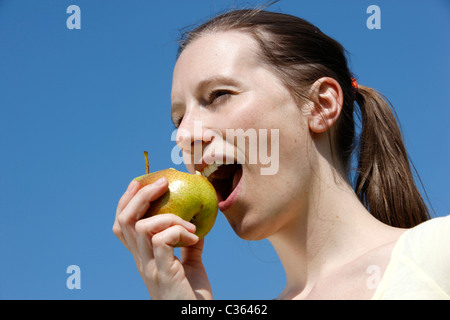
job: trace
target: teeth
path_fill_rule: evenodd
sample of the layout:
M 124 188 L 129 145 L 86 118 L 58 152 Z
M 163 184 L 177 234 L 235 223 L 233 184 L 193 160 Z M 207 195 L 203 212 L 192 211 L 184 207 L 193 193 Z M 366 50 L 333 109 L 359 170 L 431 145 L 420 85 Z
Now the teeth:
M 223 164 L 214 163 L 213 164 L 207 165 L 203 170 L 201 173 L 204 177 L 208 178 L 211 174 L 218 170 L 218 168 Z

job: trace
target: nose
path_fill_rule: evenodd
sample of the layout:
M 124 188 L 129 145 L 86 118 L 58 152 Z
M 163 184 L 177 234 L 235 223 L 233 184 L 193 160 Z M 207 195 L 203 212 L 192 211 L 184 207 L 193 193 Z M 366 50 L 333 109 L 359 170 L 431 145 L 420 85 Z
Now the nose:
M 212 139 L 207 133 L 208 130 L 201 119 L 194 119 L 185 116 L 180 125 L 177 132 L 176 143 L 181 148 L 184 162 L 187 168 L 191 173 L 195 173 L 195 167 L 202 163 L 203 152 Z

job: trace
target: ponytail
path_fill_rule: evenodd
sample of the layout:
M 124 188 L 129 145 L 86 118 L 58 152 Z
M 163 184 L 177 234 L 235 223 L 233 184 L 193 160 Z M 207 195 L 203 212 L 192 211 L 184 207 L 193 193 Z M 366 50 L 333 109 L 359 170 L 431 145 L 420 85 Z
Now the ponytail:
M 401 132 L 390 104 L 380 93 L 373 89 L 359 85 L 355 93 L 357 102 L 360 108 L 362 125 L 358 152 L 358 164 L 355 190 L 360 200 L 368 209 L 374 217 L 391 226 L 409 228 L 429 219 L 428 210 L 417 188 L 412 174 L 408 157 L 404 144 Z

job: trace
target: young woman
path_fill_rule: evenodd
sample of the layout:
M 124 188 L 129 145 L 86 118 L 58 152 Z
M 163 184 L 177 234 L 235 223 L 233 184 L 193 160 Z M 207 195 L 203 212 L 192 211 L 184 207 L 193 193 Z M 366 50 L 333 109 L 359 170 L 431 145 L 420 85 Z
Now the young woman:
M 357 84 L 348 67 L 343 47 L 307 21 L 293 16 L 260 10 L 237 10 L 216 17 L 187 34 L 182 40 L 173 76 L 172 97 L 172 118 L 179 131 L 190 134 L 178 138 L 182 150 L 191 150 L 191 144 L 201 142 L 203 146 L 203 160 L 213 155 L 220 161 L 241 151 L 247 156 L 238 164 L 221 165 L 209 178 L 220 180 L 215 186 L 221 200 L 219 206 L 236 233 L 243 239 L 254 240 L 267 238 L 274 247 L 286 271 L 287 284 L 279 299 L 333 299 L 450 298 L 450 218 L 429 219 L 428 211 L 415 185 L 401 134 L 390 106 L 382 96 L 373 89 Z M 203 241 L 194 236 L 195 226 L 171 214 L 141 219 L 153 201 L 162 195 L 169 187 L 165 178 L 144 188 L 137 182 L 132 182 L 118 204 L 113 231 L 134 256 L 139 271 L 153 299 L 212 299 L 212 293 L 202 261 Z M 226 129 L 278 130 L 279 169 L 275 175 L 261 175 L 262 163 L 249 163 L 249 151 L 236 144 L 235 139 L 227 139 Z M 203 134 L 194 136 L 194 124 L 200 120 L 203 131 L 216 130 L 221 138 L 205 139 Z M 368 267 L 379 273 L 381 280 L 375 293 L 368 281 Z M 173 246 L 180 241 L 190 246 L 181 248 L 181 259 L 175 258 Z M 360 135 L 356 136 L 354 114 L 360 114 L 362 125 Z M 187 165 L 190 172 L 207 168 L 204 160 L 201 165 Z M 193 163 L 191 152 L 184 152 L 186 163 Z M 351 181 L 352 170 L 355 176 L 354 188 Z M 214 147 L 220 143 L 223 152 Z M 356 172 L 351 166 L 357 163 Z

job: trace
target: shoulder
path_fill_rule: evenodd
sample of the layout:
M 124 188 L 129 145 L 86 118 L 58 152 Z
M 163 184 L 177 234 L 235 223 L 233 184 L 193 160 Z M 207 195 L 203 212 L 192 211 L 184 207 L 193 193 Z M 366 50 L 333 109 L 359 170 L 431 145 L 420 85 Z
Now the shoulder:
M 450 247 L 450 214 L 449 216 L 434 218 L 422 223 L 406 232 L 403 237 L 403 248 L 404 253 L 411 253 L 415 257 L 419 258 L 425 256 L 433 256 L 440 251 L 440 255 L 445 254 L 450 255 L 449 245 Z
M 435 275 L 443 275 L 450 280 L 450 256 L 450 216 L 440 217 L 429 220 L 409 230 L 405 235 L 403 251 L 403 255 L 408 257 L 426 271 Z
M 450 298 L 450 216 L 431 219 L 415 227 L 404 232 L 397 242 L 392 252 L 391 260 L 375 297 L 381 298 L 418 299 L 430 299 Z
M 427 232 L 431 230 L 442 230 L 440 231 L 446 230 L 450 230 L 450 215 L 446 216 L 444 216 L 431 219 L 424 222 L 409 230 L 409 231 L 413 233 L 418 232 L 418 233 L 423 232 Z
M 450 248 L 450 216 L 431 219 L 405 232 L 404 236 L 400 245 L 400 252 L 403 257 L 408 259 L 423 270 L 431 277 L 444 276 L 450 280 Z

